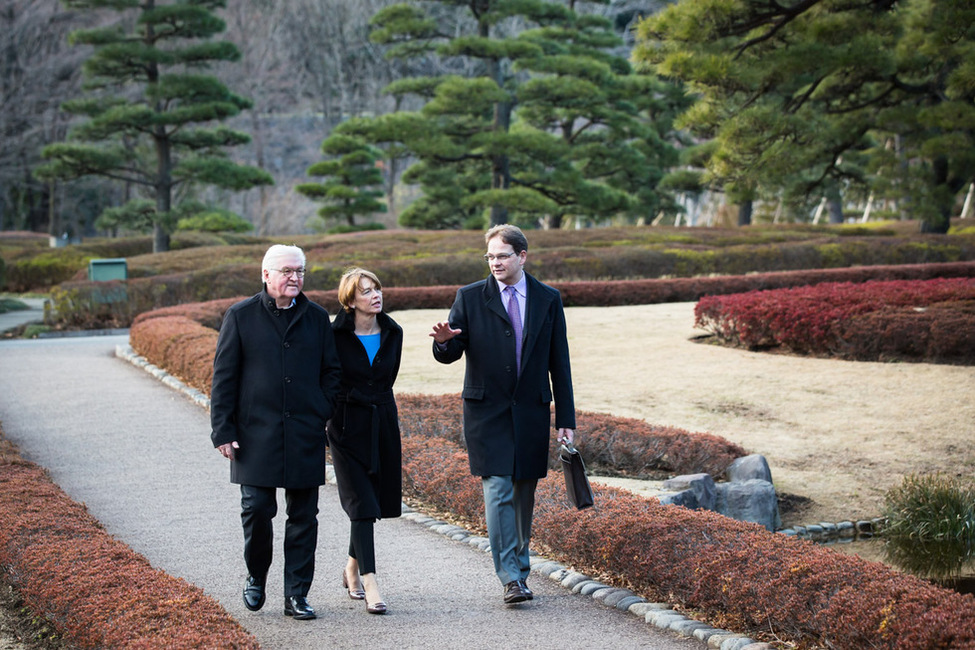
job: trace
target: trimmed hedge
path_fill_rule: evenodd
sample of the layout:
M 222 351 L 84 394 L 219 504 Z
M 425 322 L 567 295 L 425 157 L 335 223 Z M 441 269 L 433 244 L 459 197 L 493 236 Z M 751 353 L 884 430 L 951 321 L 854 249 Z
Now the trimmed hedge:
M 862 360 L 907 360 L 975 364 L 975 278 L 938 278 L 926 280 L 849 283 L 826 283 L 805 287 L 702 298 L 695 308 L 695 325 L 711 331 L 723 342 L 752 349 L 783 346 L 795 352 Z
M 21 593 L 27 606 L 50 621 L 67 640 L 81 648 L 224 648 L 259 649 L 256 640 L 214 600 L 197 587 L 151 567 L 146 559 L 109 535 L 81 504 L 74 502 L 52 481 L 44 469 L 23 459 L 0 430 L 0 564 L 8 581 Z
M 611 574 L 638 593 L 679 604 L 740 628 L 787 638 L 802 646 L 810 642 L 834 648 L 910 648 L 920 650 L 975 648 L 975 597 L 946 590 L 914 577 L 899 574 L 881 564 L 842 554 L 808 541 L 771 533 L 758 525 L 740 522 L 709 512 L 662 505 L 617 489 L 594 485 L 596 507 L 579 512 L 568 506 L 562 478 L 553 474 L 540 482 L 536 497 L 533 539 L 546 548 L 546 554 L 579 570 L 599 575 Z M 462 518 L 475 530 L 484 533 L 483 498 L 479 481 L 469 473 L 466 455 L 460 447 L 440 437 L 408 436 L 403 440 L 404 492 L 411 497 Z
M 69 328 L 129 327 L 140 314 L 166 307 L 253 294 L 258 287 L 259 266 L 240 265 L 207 269 L 203 271 L 108 282 L 65 282 L 51 292 L 52 305 L 50 325 Z M 565 306 L 613 306 L 695 301 L 706 295 L 730 294 L 758 290 L 811 285 L 826 282 L 864 282 L 870 280 L 925 279 L 941 277 L 975 277 L 975 262 L 941 263 L 791 271 L 730 276 L 575 282 L 555 281 L 550 284 L 560 290 Z M 449 309 L 460 285 L 396 286 L 380 271 L 388 310 L 425 309 Z M 339 309 L 335 289 L 306 291 L 308 295 L 335 314 Z M 471 281 L 485 277 L 483 267 Z M 306 286 L 314 286 L 306 276 Z M 327 286 L 337 286 L 337 278 Z
M 604 475 L 656 478 L 685 474 L 708 473 L 717 480 L 735 459 L 747 455 L 747 451 L 740 446 L 708 433 L 692 433 L 682 429 L 652 425 L 641 420 L 581 411 L 577 413 L 577 428 L 582 433 L 578 446 L 586 459 L 589 471 Z M 462 402 L 459 394 L 440 396 L 405 394 L 397 396 L 402 436 L 440 437 L 457 445 L 463 445 Z M 553 439 L 550 450 L 550 468 L 558 467 L 555 456 L 556 446 Z
M 180 316 L 170 316 L 146 320 L 142 326 L 133 329 L 130 333 L 130 345 L 152 364 L 166 368 L 168 372 L 183 379 L 185 383 L 209 395 L 212 382 L 212 365 L 218 337 L 218 331 L 205 327 L 188 318 Z M 210 372 L 206 373 L 203 368 L 209 368 Z

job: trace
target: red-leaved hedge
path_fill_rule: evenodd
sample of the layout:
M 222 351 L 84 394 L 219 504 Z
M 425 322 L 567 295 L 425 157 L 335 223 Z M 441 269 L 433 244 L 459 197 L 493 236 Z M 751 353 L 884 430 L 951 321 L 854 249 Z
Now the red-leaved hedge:
M 651 425 L 641 420 L 579 410 L 576 415 L 577 429 L 581 433 L 578 447 L 586 459 L 588 470 L 605 475 L 623 475 L 635 477 L 657 477 L 685 474 L 708 473 L 716 479 L 720 478 L 732 461 L 748 453 L 742 447 L 709 433 L 689 432 L 679 428 Z M 463 446 L 462 403 L 459 394 L 438 396 L 403 394 L 397 396 L 402 436 L 438 437 Z M 550 451 L 551 467 L 556 467 L 555 443 L 552 439 Z
M 837 356 L 857 360 L 898 359 L 975 364 L 975 278 L 939 278 L 927 280 L 872 281 L 863 283 L 827 283 L 804 287 L 701 298 L 695 309 L 695 325 L 711 331 L 723 342 L 754 349 L 782 345 L 795 352 Z
M 167 316 L 147 320 L 130 329 L 130 345 L 151 363 L 165 369 L 171 374 L 181 378 L 183 382 L 209 395 L 212 381 L 212 366 L 218 336 L 218 332 L 183 316 Z
M 11 584 L 21 593 L 27 606 L 49 620 L 69 642 L 83 648 L 137 649 L 166 647 L 171 649 L 224 648 L 259 649 L 258 641 L 200 588 L 153 568 L 146 559 L 106 533 L 84 507 L 69 498 L 38 465 L 25 461 L 0 431 L 0 567 Z
M 664 599 L 734 624 L 739 629 L 770 632 L 798 643 L 813 642 L 833 648 L 861 648 L 930 650 L 975 648 L 975 597 L 940 588 L 920 579 L 896 573 L 887 567 L 802 540 L 766 531 L 763 527 L 708 512 L 663 505 L 614 488 L 595 486 L 596 507 L 579 512 L 568 506 L 561 477 L 553 472 L 538 485 L 532 537 L 554 558 L 585 572 L 614 575 L 638 593 Z M 403 438 L 405 494 L 464 519 L 475 531 L 484 532 L 483 501 L 479 479 L 470 475 L 465 452 L 444 438 L 413 436 Z

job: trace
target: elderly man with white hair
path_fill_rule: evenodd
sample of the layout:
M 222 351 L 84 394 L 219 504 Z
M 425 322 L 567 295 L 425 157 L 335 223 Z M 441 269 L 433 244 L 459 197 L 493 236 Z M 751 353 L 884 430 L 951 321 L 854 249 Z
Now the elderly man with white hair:
M 273 555 L 273 519 L 277 512 L 276 488 L 284 488 L 287 506 L 284 546 L 284 614 L 299 619 L 313 619 L 317 615 L 306 599 L 314 575 L 319 487 L 325 483 L 326 424 L 333 412 L 342 373 L 327 310 L 309 300 L 302 292 L 306 257 L 297 246 L 274 245 L 267 250 L 262 267 L 263 291 L 230 307 L 223 318 L 215 354 L 211 398 L 211 437 L 214 447 L 230 461 L 230 481 L 240 485 L 245 562 L 248 572 L 243 591 L 244 606 L 253 611 L 261 609 L 265 601 L 266 579 Z

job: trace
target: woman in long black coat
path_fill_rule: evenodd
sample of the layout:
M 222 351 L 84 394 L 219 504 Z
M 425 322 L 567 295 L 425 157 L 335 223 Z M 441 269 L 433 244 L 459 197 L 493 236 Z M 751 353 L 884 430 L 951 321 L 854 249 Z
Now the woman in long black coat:
M 351 598 L 365 600 L 367 612 L 382 615 L 388 609 L 380 596 L 375 573 L 374 526 L 375 519 L 398 517 L 401 513 L 401 445 L 397 408 L 392 389 L 399 370 L 403 340 L 402 328 L 383 312 L 381 283 L 376 275 L 364 269 L 356 268 L 346 272 L 340 280 L 338 297 L 343 309 L 331 323 L 342 368 L 341 384 L 335 412 L 326 428 L 342 506 L 351 520 L 349 558 L 343 574 L 343 584 Z

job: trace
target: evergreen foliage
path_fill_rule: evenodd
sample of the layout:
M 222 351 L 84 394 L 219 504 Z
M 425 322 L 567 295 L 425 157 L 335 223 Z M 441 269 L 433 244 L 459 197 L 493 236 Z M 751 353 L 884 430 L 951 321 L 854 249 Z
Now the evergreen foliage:
M 869 0 L 858 4 L 822 0 L 771 5 L 765 1 L 681 0 L 641 23 L 634 58 L 666 77 L 684 82 L 699 99 L 677 122 L 700 136 L 717 141 L 707 165 L 709 179 L 745 200 L 764 190 L 782 197 L 827 197 L 833 207 L 833 222 L 843 218 L 838 209 L 840 193 L 874 194 L 898 202 L 902 217 L 923 219 L 928 230 L 946 233 L 955 196 L 975 175 L 975 4 L 950 0 Z
M 313 164 L 308 170 L 308 175 L 325 179 L 320 183 L 307 183 L 298 185 L 296 189 L 299 193 L 326 203 L 318 212 L 318 217 L 309 221 L 307 225 L 317 232 L 327 232 L 330 221 L 341 220 L 350 227 L 356 227 L 355 216 L 360 215 L 365 216 L 386 211 L 385 205 L 378 200 L 382 195 L 382 172 L 377 165 L 382 153 L 357 138 L 333 132 L 322 144 L 322 152 L 331 159 Z
M 684 99 L 674 87 L 653 78 L 636 76 L 620 52 L 622 43 L 608 19 L 578 11 L 575 2 L 504 2 L 496 0 L 472 4 L 432 0 L 391 6 L 374 16 L 372 39 L 385 45 L 392 58 L 437 57 L 449 74 L 410 77 L 393 83 L 386 89 L 400 100 L 410 95 L 425 102 L 421 109 L 347 121 L 335 130 L 383 147 L 389 156 L 415 159 L 402 180 L 420 186 L 424 194 L 400 215 L 402 225 L 423 228 L 481 227 L 504 222 L 557 227 L 570 218 L 600 222 L 619 217 L 632 219 L 663 210 L 675 210 L 673 203 L 656 189 L 665 168 L 676 163 L 672 121 Z
M 69 9 L 88 11 L 112 10 L 121 13 L 118 25 L 73 31 L 71 44 L 92 46 L 93 52 L 84 65 L 86 96 L 62 103 L 63 110 L 83 118 L 71 131 L 67 142 L 46 146 L 42 154 L 50 161 L 35 172 L 41 180 L 64 180 L 94 175 L 119 181 L 138 195 L 124 205 L 107 210 L 96 224 L 101 228 L 154 229 L 154 252 L 169 250 L 169 236 L 180 218 L 211 210 L 197 202 L 187 203 L 195 186 L 212 185 L 238 191 L 274 182 L 265 171 L 235 163 L 228 158 L 225 149 L 249 142 L 248 135 L 216 124 L 237 115 L 251 103 L 230 91 L 218 78 L 202 73 L 214 62 L 239 60 L 240 53 L 231 42 L 209 40 L 226 26 L 213 12 L 227 4 L 222 0 L 178 0 L 168 3 L 151 0 L 64 0 Z

